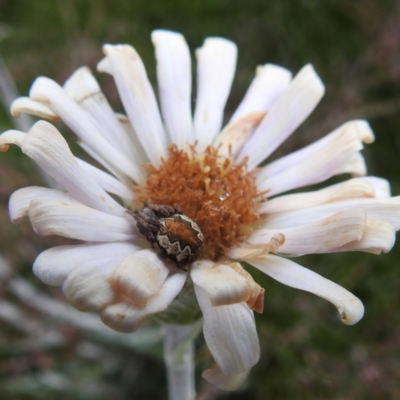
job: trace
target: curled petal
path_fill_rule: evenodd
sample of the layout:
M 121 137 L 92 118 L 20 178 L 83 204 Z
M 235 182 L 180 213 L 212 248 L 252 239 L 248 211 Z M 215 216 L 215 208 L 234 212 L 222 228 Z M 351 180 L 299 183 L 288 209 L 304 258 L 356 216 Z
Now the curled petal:
M 367 173 L 367 168 L 366 164 L 365 159 L 361 153 L 357 152 L 350 157 L 346 162 L 341 165 L 335 170 L 333 175 L 337 175 L 346 173 L 350 174 L 355 177 L 360 176 L 365 176 Z
M 187 44 L 184 38 L 181 34 L 174 32 L 162 30 L 157 30 L 152 32 L 152 40 L 155 48 L 157 63 L 157 78 L 158 82 L 161 108 L 166 127 L 173 143 L 180 148 L 184 148 L 185 144 L 193 141 L 193 132 L 191 112 L 191 65 L 190 52 Z
M 381 220 L 373 219 L 368 219 L 367 222 L 366 228 L 360 241 L 352 241 L 336 249 L 332 250 L 332 252 L 357 251 L 361 251 L 379 255 L 382 251 L 385 253 L 389 252 L 395 244 L 396 236 L 396 231 L 392 224 Z
M 44 170 L 66 189 L 68 193 L 84 204 L 95 209 L 117 215 L 124 215 L 125 209 L 120 205 L 102 189 L 94 181 L 80 166 L 71 152 L 66 141 L 54 126 L 47 122 L 43 121 L 38 121 L 31 129 L 24 139 L 21 146 L 22 151 L 31 158 Z
M 233 270 L 230 266 L 222 264 L 216 264 L 211 261 L 205 260 L 194 262 L 191 266 L 191 277 L 194 283 L 206 292 L 211 302 L 212 306 L 218 306 L 245 302 L 250 298 L 252 287 L 245 278 Z
M 33 100 L 28 97 L 20 97 L 13 101 L 11 108 L 11 113 L 15 118 L 19 117 L 21 113 L 26 113 L 37 116 L 37 117 L 53 121 L 56 121 L 60 119 L 58 115 L 47 105 L 42 102 Z
M 116 301 L 118 295 L 112 287 L 109 280 L 111 274 L 110 267 L 106 274 L 103 268 L 108 266 L 106 261 L 102 260 L 98 265 L 82 268 L 75 268 L 68 276 L 64 282 L 62 288 L 65 295 L 69 302 L 75 307 L 82 311 L 99 310 Z M 108 265 L 115 268 L 115 265 Z
M 100 133 L 97 128 L 98 124 L 94 123 L 89 113 L 83 109 L 70 97 L 67 94 L 63 88 L 49 78 L 40 77 L 35 80 L 30 91 L 30 97 L 34 100 L 40 101 L 49 105 L 82 141 L 86 143 L 94 152 L 98 154 L 122 173 L 124 173 L 136 182 L 141 182 L 142 173 L 137 166 L 132 163 L 125 155 L 118 150 L 106 139 Z
M 360 300 L 351 293 L 342 287 L 324 278 L 318 274 L 295 263 L 287 259 L 269 254 L 259 258 L 245 260 L 274 279 L 288 286 L 313 293 L 331 302 L 338 310 L 341 319 L 344 324 L 352 325 L 358 322 L 363 316 L 364 312 L 364 308 Z
M 316 106 L 324 94 L 324 86 L 311 65 L 306 65 L 295 77 L 277 100 L 273 104 L 268 113 L 250 138 L 243 147 L 238 156 L 238 160 L 241 161 L 248 156 L 248 169 L 252 170 L 274 151 L 308 116 Z
M 140 167 L 140 158 L 138 153 L 143 150 L 139 148 L 137 142 L 133 140 L 132 136 L 123 128 L 91 72 L 88 67 L 81 67 L 73 73 L 71 77 L 66 81 L 63 87 L 67 94 L 71 97 L 88 113 L 88 117 L 97 130 L 105 139 L 134 163 L 136 167 Z M 140 180 L 144 182 L 144 176 Z M 137 171 L 142 172 L 140 168 Z
M 229 157 L 234 157 L 239 151 L 250 135 L 263 118 L 266 113 L 258 112 L 254 112 L 245 115 L 231 123 L 228 124 L 214 142 L 213 146 L 217 148 L 219 155 Z
M 313 207 L 291 211 L 272 214 L 268 216 L 267 224 L 269 229 L 281 229 L 287 227 L 293 227 L 317 221 L 328 217 L 336 213 L 353 208 L 363 208 L 367 213 L 368 218 L 383 220 L 393 225 L 396 230 L 400 229 L 400 196 L 385 198 L 387 197 L 378 198 L 361 198 L 344 200 Z
M 74 202 L 78 201 L 68 194 L 68 193 L 53 189 L 46 188 L 42 187 L 33 186 L 19 189 L 12 193 L 9 202 L 9 209 L 10 217 L 13 223 L 19 223 L 22 221 L 23 217 L 28 215 L 29 206 L 32 200 L 38 199 L 45 200 L 59 201 Z
M 367 177 L 359 178 L 367 182 L 373 186 L 375 191 L 375 197 L 378 198 L 386 198 L 391 197 L 391 192 L 390 183 L 385 179 L 379 177 L 369 176 L 365 176 Z
M 282 233 L 285 237 L 285 241 L 279 249 L 279 252 L 286 254 L 307 254 L 326 253 L 331 251 L 350 242 L 361 240 L 366 228 L 367 218 L 367 214 L 363 208 L 355 208 L 340 212 L 318 221 L 308 224 L 280 229 L 268 229 L 268 220 L 265 225 L 265 229 L 260 229 L 255 231 L 247 241 L 251 244 L 261 244 L 269 241 L 272 237 L 278 233 Z
M 33 271 L 36 276 L 45 283 L 54 286 L 61 286 L 69 274 L 76 268 L 80 270 L 96 266 L 102 273 L 107 273 L 117 267 L 121 262 L 123 258 L 140 250 L 141 247 L 132 243 L 124 242 L 116 242 L 114 243 L 102 243 L 60 246 L 51 248 L 40 253 L 36 259 L 33 266 Z
M 29 217 L 36 233 L 44 236 L 53 235 L 57 235 L 73 239 L 89 241 L 122 241 L 135 239 L 137 235 L 132 224 L 127 219 L 120 217 L 107 214 L 80 204 L 56 201 L 38 200 L 34 200 L 30 202 L 29 213 Z
M 251 294 L 249 298 L 246 302 L 250 309 L 255 311 L 259 313 L 263 313 L 264 303 L 264 298 L 265 290 L 261 286 L 256 283 L 252 277 L 239 263 L 235 262 L 231 262 L 230 265 L 233 270 L 246 279 L 248 283 L 251 287 Z
M 261 191 L 268 190 L 268 196 L 272 196 L 293 189 L 322 182 L 335 175 L 346 172 L 360 172 L 357 165 L 350 161 L 363 147 L 362 138 L 368 135 L 371 131 L 369 125 L 364 121 L 349 121 L 321 139 L 303 148 L 285 156 L 265 166 L 257 176 L 257 182 Z M 357 169 L 348 169 L 353 167 Z
M 207 38 L 202 47 L 196 51 L 197 61 L 197 92 L 196 107 L 194 115 L 194 128 L 195 138 L 198 142 L 198 149 L 201 151 L 211 144 L 221 128 L 223 120 L 223 113 L 230 91 L 236 67 L 237 55 L 237 48 L 235 44 L 228 40 L 220 38 Z
M 112 280 L 114 287 L 130 300 L 138 307 L 144 307 L 150 298 L 156 294 L 161 288 L 169 273 L 169 269 L 159 258 L 153 250 L 145 249 L 125 258 L 113 273 Z
M 260 354 L 260 350 L 253 313 L 245 303 L 240 303 L 216 307 L 212 306 L 211 302 L 206 291 L 194 284 L 197 299 L 203 314 L 204 321 L 203 330 L 205 340 L 216 362 L 219 366 L 222 372 L 227 376 L 241 374 L 248 370 L 257 363 Z
M 140 308 L 129 302 L 119 302 L 109 306 L 104 309 L 101 315 L 101 318 L 104 323 L 113 329 L 122 332 L 131 332 L 137 329 L 146 318 L 150 315 L 158 313 L 166 310 L 171 302 L 180 292 L 186 280 L 186 272 L 180 271 L 167 277 L 161 288 L 153 297 L 149 298 L 145 307 Z
M 250 113 L 268 111 L 272 105 L 279 97 L 283 91 L 289 84 L 292 76 L 291 72 L 286 69 L 276 65 L 270 64 L 266 64 L 257 67 L 256 74 L 243 99 L 234 113 L 231 118 L 230 123 Z
M 343 200 L 355 198 L 370 198 L 377 197 L 376 190 L 371 181 L 365 178 L 355 178 L 344 182 L 321 189 L 317 191 L 299 193 L 280 196 L 261 204 L 259 211 L 262 214 L 270 214 L 307 208 L 308 207 L 316 206 Z
M 7 131 L 6 131 L 0 135 L 0 152 L 4 152 L 8 150 L 10 144 L 14 144 L 20 147 L 21 147 L 23 141 L 26 135 L 25 133 L 20 131 L 14 130 L 9 130 Z
M 237 260 L 241 260 L 249 258 L 255 258 L 265 254 L 272 253 L 278 253 L 280 247 L 284 244 L 285 240 L 285 236 L 281 233 L 277 233 L 270 238 L 269 241 L 265 237 L 261 244 L 253 244 L 245 243 L 231 250 L 228 255 L 232 259 Z
M 213 368 L 208 369 L 203 372 L 202 377 L 215 386 L 220 389 L 228 391 L 233 391 L 238 389 L 242 384 L 248 376 L 249 370 L 247 370 L 238 374 L 230 375 L 225 375 L 216 363 L 211 367 Z
M 147 76 L 146 70 L 140 57 L 133 47 L 126 45 L 111 45 L 107 44 L 103 46 L 103 51 L 108 60 L 107 64 L 111 69 L 115 82 L 126 112 L 127 113 L 142 146 L 153 166 L 158 167 L 162 157 L 166 158 L 167 142 L 156 100 L 155 95 Z

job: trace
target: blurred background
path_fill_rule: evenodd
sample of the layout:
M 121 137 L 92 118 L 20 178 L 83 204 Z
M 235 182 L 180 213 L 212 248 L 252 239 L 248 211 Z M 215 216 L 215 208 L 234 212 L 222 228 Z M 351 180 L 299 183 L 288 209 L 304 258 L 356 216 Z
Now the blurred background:
M 358 118 L 368 119 L 376 135 L 376 142 L 364 150 L 370 175 L 383 176 L 391 181 L 393 195 L 400 195 L 400 3 L 393 0 L 368 0 L 351 2 L 347 0 L 246 0 L 154 0 L 150 1 L 82 0 L 0 0 L 0 66 L 3 92 L 13 93 L 14 88 L 4 79 L 7 67 L 19 93 L 25 95 L 36 76 L 45 75 L 61 83 L 79 66 L 88 65 L 94 70 L 102 55 L 102 43 L 129 43 L 135 46 L 145 63 L 151 81 L 156 85 L 154 55 L 149 33 L 157 27 L 183 32 L 193 52 L 207 36 L 222 36 L 237 42 L 239 54 L 236 76 L 226 112 L 232 113 L 247 89 L 257 65 L 269 62 L 285 66 L 295 73 L 306 63 L 312 63 L 326 85 L 326 95 L 314 113 L 274 156 L 295 150 L 321 137 L 349 119 Z M 42 285 L 30 270 L 33 260 L 43 250 L 57 244 L 66 244 L 66 239 L 35 236 L 28 221 L 16 226 L 9 223 L 7 207 L 9 195 L 20 187 L 43 184 L 43 178 L 28 159 L 15 146 L 0 156 L 0 283 L 0 398 L 5 399 L 83 399 L 87 400 L 166 399 L 166 381 L 159 330 L 156 323 L 149 323 L 135 334 L 125 335 L 115 333 L 101 324 L 97 316 L 76 311 L 67 305 L 60 289 Z M 217 391 L 202 380 L 199 373 L 212 361 L 201 336 L 196 343 L 198 400 L 210 400 L 215 398 L 256 400 L 277 399 L 400 399 L 400 277 L 398 264 L 400 244 L 388 254 L 377 256 L 361 253 L 301 257 L 298 262 L 347 288 L 362 300 L 366 308 L 365 317 L 353 327 L 342 325 L 333 306 L 315 296 L 286 287 L 252 270 L 256 279 L 266 290 L 265 312 L 256 316 L 262 351 L 261 360 L 253 369 L 246 384 L 238 392 L 230 393 Z M 116 110 L 122 110 L 112 79 L 97 75 Z M 0 108 L 0 132 L 17 126 L 5 106 Z M 72 134 L 60 123 L 59 128 L 66 136 L 74 151 L 80 152 Z M 29 126 L 30 120 L 19 120 L 20 125 Z M 346 176 L 327 182 L 331 183 L 347 178 Z

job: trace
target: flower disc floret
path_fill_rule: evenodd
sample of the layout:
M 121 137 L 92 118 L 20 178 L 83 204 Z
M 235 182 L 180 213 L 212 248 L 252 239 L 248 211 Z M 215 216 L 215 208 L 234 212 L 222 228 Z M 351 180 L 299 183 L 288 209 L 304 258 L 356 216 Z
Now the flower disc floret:
M 148 174 L 147 181 L 145 186 L 135 188 L 137 202 L 143 203 L 147 200 L 152 203 L 177 206 L 190 218 L 198 224 L 204 236 L 205 247 L 203 256 L 215 260 L 224 253 L 245 239 L 249 235 L 259 219 L 257 211 L 260 194 L 255 183 L 255 175 L 247 170 L 247 160 L 237 163 L 231 158 L 218 155 L 218 149 L 208 146 L 204 152 L 198 153 L 195 146 L 191 146 L 184 150 L 180 150 L 173 144 L 169 149 L 169 157 L 162 160 L 161 166 L 157 168 L 151 165 L 147 165 Z

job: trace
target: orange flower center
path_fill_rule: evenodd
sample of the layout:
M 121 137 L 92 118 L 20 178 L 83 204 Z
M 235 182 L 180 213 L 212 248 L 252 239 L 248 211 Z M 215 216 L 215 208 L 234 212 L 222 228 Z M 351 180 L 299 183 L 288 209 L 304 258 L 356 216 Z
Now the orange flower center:
M 156 168 L 150 165 L 145 166 L 148 172 L 147 182 L 145 186 L 135 186 L 136 201 L 142 204 L 146 201 L 157 204 L 177 206 L 190 218 L 198 224 L 204 236 L 205 248 L 203 256 L 215 260 L 228 250 L 238 244 L 248 236 L 259 219 L 257 211 L 258 202 L 261 198 L 256 186 L 254 175 L 247 171 L 247 159 L 235 165 L 233 159 L 218 156 L 216 148 L 209 147 L 202 153 L 197 153 L 194 146 L 184 150 L 180 150 L 173 144 L 169 149 L 169 156 L 168 160 L 163 159 L 160 167 Z

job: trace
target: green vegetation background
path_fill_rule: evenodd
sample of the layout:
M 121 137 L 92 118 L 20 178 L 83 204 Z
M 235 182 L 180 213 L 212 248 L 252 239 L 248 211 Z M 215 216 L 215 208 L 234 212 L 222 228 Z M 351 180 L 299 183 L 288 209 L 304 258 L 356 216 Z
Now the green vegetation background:
M 394 196 L 400 194 L 400 7 L 399 1 L 297 0 L 154 0 L 150 1 L 86 0 L 0 0 L 0 53 L 11 72 L 20 93 L 27 94 L 31 83 L 37 75 L 46 75 L 61 83 L 79 66 L 88 65 L 93 69 L 102 56 L 101 44 L 123 42 L 133 44 L 144 59 L 151 80 L 155 84 L 155 65 L 150 33 L 155 27 L 182 31 L 193 51 L 208 36 L 224 36 L 236 42 L 239 49 L 237 72 L 227 109 L 230 114 L 239 102 L 252 78 L 256 65 L 268 62 L 284 65 L 296 73 L 305 63 L 312 63 L 327 86 L 326 95 L 314 113 L 278 152 L 286 153 L 314 141 L 349 119 L 362 118 L 369 120 L 376 135 L 376 142 L 364 150 L 370 174 L 390 179 Z M 202 400 L 215 398 L 256 400 L 275 399 L 400 399 L 400 283 L 399 266 L 400 244 L 389 254 L 377 256 L 361 253 L 302 257 L 299 262 L 349 289 L 365 303 L 366 315 L 357 325 L 350 327 L 341 324 L 333 307 L 323 300 L 281 285 L 253 271 L 266 290 L 265 313 L 256 317 L 262 352 L 261 360 L 253 369 L 246 385 L 236 393 L 217 392 L 203 382 L 198 374 L 198 386 Z M 0 395 L 2 399 L 166 399 L 166 380 L 159 345 L 149 353 L 140 348 L 124 347 L 123 342 L 113 342 L 39 312 L 11 291 L 4 276 L 0 282 L 0 308 L 6 303 L 16 306 L 15 322 L 4 317 L 0 322 Z M 13 272 L 56 300 L 64 297 L 58 289 L 45 287 L 29 271 L 34 258 L 43 249 L 64 241 L 35 235 L 27 221 L 15 227 L 8 220 L 7 203 L 10 193 L 20 187 L 41 183 L 40 177 L 28 159 L 15 148 L 0 156 L 0 251 L 13 268 Z M 201 337 L 197 343 L 199 372 L 211 362 Z M 99 75 L 100 81 L 117 109 L 121 110 L 112 81 Z M 5 109 L 0 109 L 0 132 L 14 125 Z M 39 340 L 51 331 L 62 337 L 60 341 Z M 24 322 L 37 322 L 40 328 L 23 330 Z M 68 135 L 73 147 L 73 134 Z

